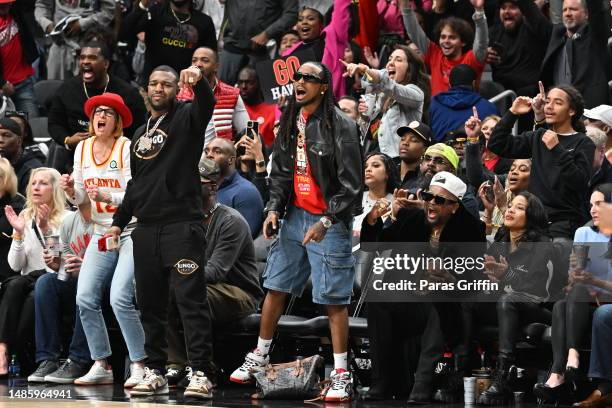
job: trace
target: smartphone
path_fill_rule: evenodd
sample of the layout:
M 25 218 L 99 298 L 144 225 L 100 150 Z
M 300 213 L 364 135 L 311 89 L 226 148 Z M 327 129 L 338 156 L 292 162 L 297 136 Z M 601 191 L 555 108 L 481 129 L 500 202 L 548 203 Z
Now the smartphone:
M 114 236 L 109 235 L 105 235 L 99 239 L 98 242 L 98 250 L 101 252 L 105 252 L 113 250 L 118 248 L 119 246 L 117 240 L 115 240 Z
M 491 45 L 491 46 L 499 56 L 501 58 L 503 58 L 503 55 L 505 51 L 505 49 L 504 45 L 499 42 L 493 42 Z
M 274 227 L 272 223 L 268 223 L 266 227 L 266 236 L 271 237 L 276 236 L 278 232 L 278 229 Z
M 247 130 L 246 134 L 252 139 L 254 139 L 254 135 L 260 133 L 258 132 L 259 122 L 257 121 L 250 120 L 248 121 L 247 122 Z
M 485 187 L 485 195 L 488 201 L 492 203 L 495 203 L 495 197 L 493 189 L 493 184 L 489 181 L 488 181 Z

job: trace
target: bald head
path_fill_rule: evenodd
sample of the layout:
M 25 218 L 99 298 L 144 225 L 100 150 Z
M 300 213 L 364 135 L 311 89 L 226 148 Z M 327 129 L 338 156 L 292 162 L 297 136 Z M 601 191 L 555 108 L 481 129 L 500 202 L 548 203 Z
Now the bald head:
M 215 161 L 219 166 L 222 176 L 225 177 L 229 176 L 235 170 L 236 152 L 234 144 L 229 140 L 217 137 L 210 142 L 205 148 L 204 152 L 207 158 Z

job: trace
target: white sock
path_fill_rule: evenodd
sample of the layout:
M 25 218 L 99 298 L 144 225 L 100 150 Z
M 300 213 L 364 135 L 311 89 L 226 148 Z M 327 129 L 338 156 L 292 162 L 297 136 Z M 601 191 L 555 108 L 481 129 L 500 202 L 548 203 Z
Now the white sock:
M 335 370 L 340 369 L 348 370 L 348 351 L 343 353 L 336 354 L 336 353 L 333 354 L 334 358 L 334 368 Z
M 269 340 L 263 339 L 260 337 L 258 337 L 257 349 L 260 353 L 262 356 L 266 356 L 269 352 L 272 341 L 271 339 Z

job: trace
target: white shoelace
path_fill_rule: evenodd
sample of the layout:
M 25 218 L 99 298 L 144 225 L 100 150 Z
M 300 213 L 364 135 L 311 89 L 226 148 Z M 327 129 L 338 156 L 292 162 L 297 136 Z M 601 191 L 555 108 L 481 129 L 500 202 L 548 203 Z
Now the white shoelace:
M 166 375 L 168 376 L 172 376 L 177 375 L 179 371 L 178 370 L 173 368 L 169 368 Z
M 253 359 L 247 355 L 245 359 L 245 361 L 241 367 L 241 369 L 248 372 L 249 371 L 253 368 L 257 367 L 261 367 L 261 363 Z

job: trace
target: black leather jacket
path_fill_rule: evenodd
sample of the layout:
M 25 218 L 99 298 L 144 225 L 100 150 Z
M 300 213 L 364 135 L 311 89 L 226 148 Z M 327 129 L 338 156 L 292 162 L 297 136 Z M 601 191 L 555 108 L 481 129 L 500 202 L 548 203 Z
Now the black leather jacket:
M 307 157 L 313 177 L 320 189 L 327 203 L 327 215 L 335 222 L 342 221 L 348 224 L 353 216 L 361 212 L 363 188 L 363 155 L 356 124 L 336 107 L 335 110 L 334 133 L 324 125 L 322 106 L 309 118 L 306 128 L 306 137 Z M 265 211 L 276 211 L 283 215 L 288 204 L 292 203 L 294 186 L 295 160 L 297 136 L 294 131 L 287 144 L 280 136 L 276 138 L 273 149 L 271 174 L 270 175 L 270 197 Z

